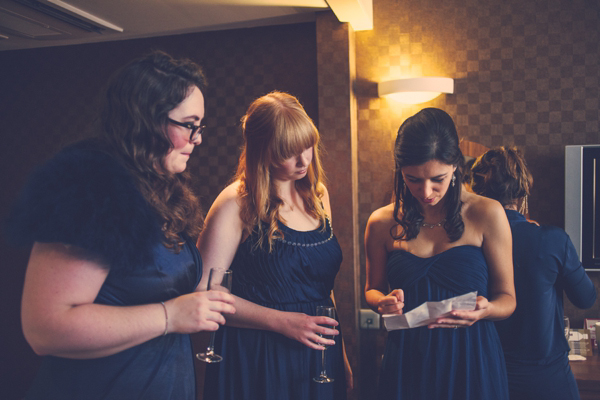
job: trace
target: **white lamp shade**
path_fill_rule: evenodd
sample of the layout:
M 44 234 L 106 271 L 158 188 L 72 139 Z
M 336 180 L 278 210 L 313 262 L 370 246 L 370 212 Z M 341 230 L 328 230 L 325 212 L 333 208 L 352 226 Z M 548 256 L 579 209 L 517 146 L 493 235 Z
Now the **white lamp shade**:
M 454 93 L 454 79 L 445 77 L 420 77 L 418 78 L 411 78 L 392 80 L 378 83 L 378 90 L 379 96 L 386 96 L 403 103 L 412 104 L 417 104 L 431 100 L 443 93 Z

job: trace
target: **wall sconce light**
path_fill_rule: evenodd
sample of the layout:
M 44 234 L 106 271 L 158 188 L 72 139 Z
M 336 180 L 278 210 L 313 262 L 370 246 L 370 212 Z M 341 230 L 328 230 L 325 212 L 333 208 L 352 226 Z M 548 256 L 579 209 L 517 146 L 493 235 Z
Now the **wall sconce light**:
M 454 93 L 454 79 L 445 77 L 421 77 L 417 78 L 411 78 L 391 80 L 378 83 L 378 92 L 379 96 L 385 96 L 402 103 L 411 104 L 416 104 L 426 102 L 434 99 L 442 93 Z

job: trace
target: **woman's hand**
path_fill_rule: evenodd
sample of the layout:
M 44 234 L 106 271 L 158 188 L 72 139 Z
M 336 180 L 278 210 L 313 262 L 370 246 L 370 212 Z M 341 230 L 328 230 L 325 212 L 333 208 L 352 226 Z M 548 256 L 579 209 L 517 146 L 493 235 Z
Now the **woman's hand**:
M 282 312 L 282 317 L 277 332 L 282 334 L 291 339 L 293 339 L 315 350 L 324 350 L 323 345 L 335 346 L 335 340 L 325 338 L 318 335 L 333 336 L 340 334 L 338 330 L 326 327 L 329 326 L 336 326 L 340 324 L 334 319 L 323 316 L 311 316 L 302 313 L 288 312 Z
M 451 312 L 450 315 L 442 318 L 438 318 L 435 323 L 428 325 L 428 328 L 456 328 L 472 326 L 477 321 L 486 317 L 490 314 L 492 305 L 484 296 L 478 296 L 476 302 L 475 310 L 470 311 L 464 310 L 456 310 Z
M 232 295 L 222 291 L 210 290 L 212 291 L 194 292 L 189 294 L 183 295 L 165 302 L 168 318 L 168 333 L 194 333 L 200 331 L 214 331 L 218 329 L 220 325 L 225 324 L 225 318 L 221 313 L 230 314 L 234 314 L 236 311 L 233 305 L 235 301 Z
M 402 310 L 404 306 L 404 293 L 402 289 L 395 289 L 387 295 L 380 298 L 377 304 L 377 309 L 378 313 L 382 314 L 402 314 Z

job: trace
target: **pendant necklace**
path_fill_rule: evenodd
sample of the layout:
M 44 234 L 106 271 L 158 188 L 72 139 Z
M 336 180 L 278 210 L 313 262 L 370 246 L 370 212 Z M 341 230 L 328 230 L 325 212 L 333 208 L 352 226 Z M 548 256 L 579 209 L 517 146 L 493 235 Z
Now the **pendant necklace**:
M 445 223 L 446 219 L 442 219 L 441 221 L 435 224 L 430 224 L 423 222 L 421 224 L 422 227 L 424 227 L 432 229 L 436 227 L 440 227 Z

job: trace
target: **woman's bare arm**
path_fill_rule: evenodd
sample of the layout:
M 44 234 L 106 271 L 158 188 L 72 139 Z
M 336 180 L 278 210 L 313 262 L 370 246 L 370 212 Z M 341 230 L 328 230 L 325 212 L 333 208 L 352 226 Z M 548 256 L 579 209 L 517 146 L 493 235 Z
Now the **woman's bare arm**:
M 232 297 L 222 293 L 195 293 L 179 297 L 165 302 L 168 315 L 168 327 L 163 306 L 159 303 L 135 306 L 118 306 L 95 304 L 95 300 L 110 270 L 105 266 L 80 256 L 82 251 L 60 243 L 36 243 L 33 247 L 26 273 L 22 304 L 22 324 L 25 337 L 36 353 L 42 355 L 52 355 L 70 358 L 93 358 L 111 355 L 147 341 L 163 334 L 167 327 L 169 332 L 190 333 L 202 330 L 216 330 L 219 323 L 225 322 L 220 312 L 233 312 Z

